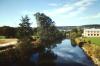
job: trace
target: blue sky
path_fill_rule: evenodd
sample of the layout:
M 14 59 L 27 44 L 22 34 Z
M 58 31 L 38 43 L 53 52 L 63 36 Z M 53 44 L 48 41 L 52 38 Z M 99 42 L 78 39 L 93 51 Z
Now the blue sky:
M 20 22 L 21 16 L 27 15 L 29 16 L 31 20 L 30 21 L 32 22 L 32 26 L 35 27 L 36 25 L 36 23 L 34 15 L 37 11 L 38 12 L 44 13 L 50 17 L 54 20 L 57 26 L 63 26 L 78 25 L 93 24 L 100 24 L 100 0 L 0 0 L 0 26 L 8 25 L 9 26 L 14 26 L 14 27 L 18 26 L 18 25 L 21 21 Z

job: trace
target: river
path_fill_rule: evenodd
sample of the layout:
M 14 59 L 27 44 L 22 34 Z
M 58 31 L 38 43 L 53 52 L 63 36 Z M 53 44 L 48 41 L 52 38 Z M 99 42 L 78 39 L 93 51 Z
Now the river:
M 58 43 L 53 46 L 52 45 L 48 48 L 44 47 L 46 48 L 42 51 L 41 51 L 34 53 L 33 54 L 30 59 L 30 61 L 35 63 L 36 66 L 94 66 L 92 62 L 87 56 L 82 49 L 78 46 L 76 46 L 72 44 L 71 43 L 70 39 L 65 39 L 60 43 Z

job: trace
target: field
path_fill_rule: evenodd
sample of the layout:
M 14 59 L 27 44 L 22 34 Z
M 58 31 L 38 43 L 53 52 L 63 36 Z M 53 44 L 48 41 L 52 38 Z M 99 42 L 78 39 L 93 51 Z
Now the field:
M 100 37 L 86 37 L 88 38 L 83 38 L 87 41 L 91 41 L 92 44 L 95 44 L 100 46 Z
M 0 44 L 10 43 L 13 42 L 17 42 L 17 39 L 0 39 Z
M 4 36 L 0 36 L 0 39 L 4 39 L 6 37 Z

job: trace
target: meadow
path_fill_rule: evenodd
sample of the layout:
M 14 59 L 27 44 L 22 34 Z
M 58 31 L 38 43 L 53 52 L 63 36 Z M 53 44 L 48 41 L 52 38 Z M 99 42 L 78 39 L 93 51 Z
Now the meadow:
M 7 37 L 3 36 L 0 36 L 0 39 L 5 39 Z
M 85 41 L 89 41 L 93 44 L 95 44 L 100 46 L 100 37 L 85 37 L 84 39 Z

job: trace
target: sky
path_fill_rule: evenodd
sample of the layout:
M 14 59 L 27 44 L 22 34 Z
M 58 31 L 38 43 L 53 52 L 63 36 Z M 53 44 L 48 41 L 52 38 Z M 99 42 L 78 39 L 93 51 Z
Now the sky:
M 31 24 L 32 22 L 32 27 L 37 27 L 36 22 L 34 14 L 37 12 L 43 13 L 50 17 L 54 22 L 55 20 L 55 24 L 58 26 L 76 26 L 90 24 L 100 24 L 100 0 L 0 0 L 0 26 L 6 26 L 4 25 L 10 26 L 17 27 L 21 21 L 22 20 L 20 20 L 22 16 L 28 15 L 30 19 Z

